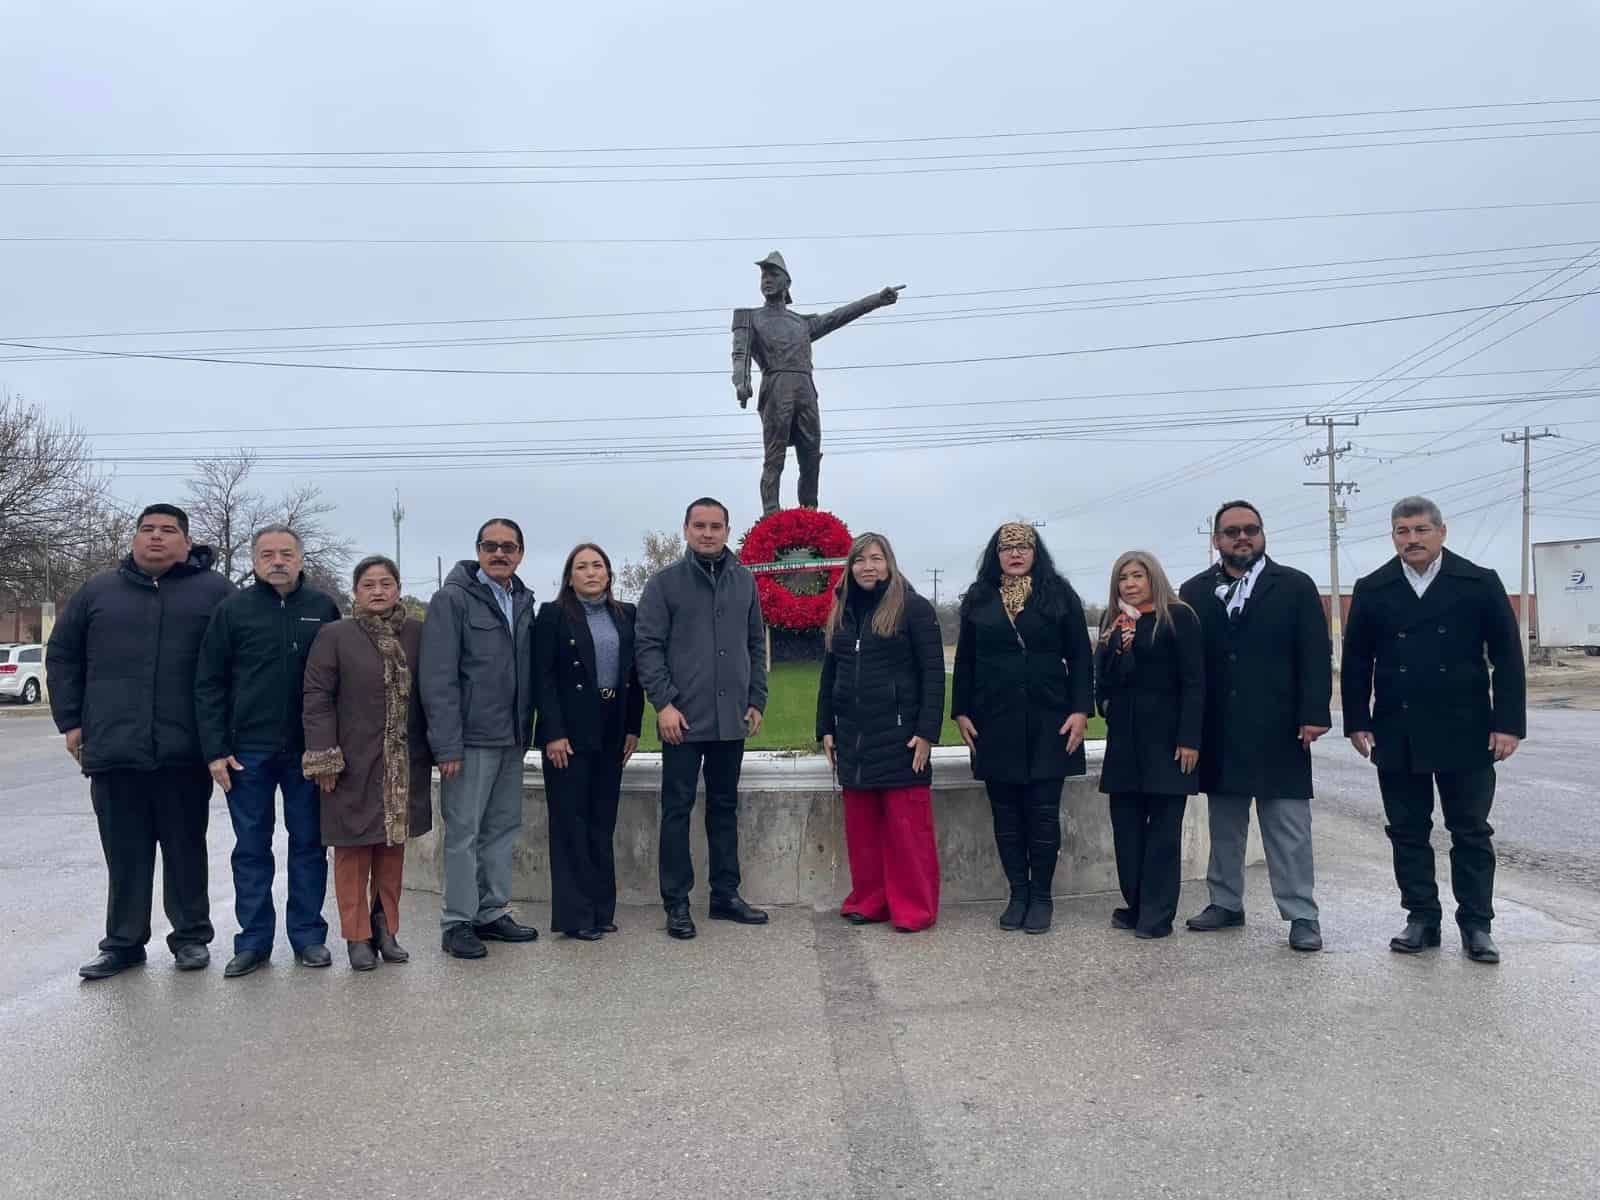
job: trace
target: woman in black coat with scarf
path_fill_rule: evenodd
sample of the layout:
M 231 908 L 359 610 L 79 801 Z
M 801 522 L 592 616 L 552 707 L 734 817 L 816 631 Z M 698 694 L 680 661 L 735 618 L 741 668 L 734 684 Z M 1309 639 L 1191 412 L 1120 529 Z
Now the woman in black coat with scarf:
M 538 712 L 534 740 L 541 753 L 548 811 L 553 928 L 576 940 L 594 941 L 615 930 L 616 882 L 613 844 L 623 768 L 636 749 L 642 724 L 644 700 L 633 661 L 635 606 L 615 601 L 611 593 L 612 573 L 609 557 L 595 544 L 581 544 L 568 554 L 557 599 L 542 605 L 535 626 L 534 649 Z
M 1100 710 L 1107 722 L 1107 742 L 1099 791 L 1108 794 L 1119 883 L 1126 906 L 1113 911 L 1112 924 L 1147 939 L 1169 936 L 1180 895 L 1182 823 L 1188 796 L 1199 791 L 1195 769 L 1201 745 L 1204 704 L 1204 643 L 1198 615 L 1175 594 L 1157 559 L 1146 551 L 1129 551 L 1114 564 L 1096 655 L 1096 679 Z
M 825 652 L 817 705 L 817 735 L 843 788 L 845 831 L 852 886 L 840 914 L 857 925 L 890 920 L 903 933 L 929 928 L 937 919 L 940 879 L 931 808 L 931 746 L 937 742 L 942 722 L 945 671 L 942 641 L 933 607 L 904 581 L 886 538 L 865 532 L 850 547 L 825 630 Z
M 1091 646 L 1082 603 L 1072 586 L 1056 572 L 1048 551 L 1033 526 L 1009 522 L 993 534 L 980 558 L 977 579 L 964 595 L 955 661 L 951 712 L 970 751 L 974 776 L 985 783 L 992 809 L 996 844 L 1010 889 L 1010 901 L 998 921 L 1003 929 L 1042 933 L 1050 927 L 1053 911 L 1051 887 L 1060 847 L 1060 800 L 1064 778 L 1085 773 L 1084 735 L 1093 703 Z

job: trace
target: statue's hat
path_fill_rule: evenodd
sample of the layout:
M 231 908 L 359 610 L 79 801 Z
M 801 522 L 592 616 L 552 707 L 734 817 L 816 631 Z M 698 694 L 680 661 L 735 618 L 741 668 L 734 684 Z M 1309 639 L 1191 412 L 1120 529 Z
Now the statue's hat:
M 786 276 L 790 274 L 781 253 L 775 249 L 765 257 L 754 264 L 760 267 L 770 266 L 782 271 Z

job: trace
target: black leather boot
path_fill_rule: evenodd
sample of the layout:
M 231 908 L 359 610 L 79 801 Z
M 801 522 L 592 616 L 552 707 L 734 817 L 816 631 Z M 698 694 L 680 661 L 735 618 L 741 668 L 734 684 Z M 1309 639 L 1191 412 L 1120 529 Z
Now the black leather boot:
M 1023 927 L 1029 905 L 1029 886 L 1025 883 L 1019 886 L 1012 884 L 1009 902 L 999 918 L 999 925 L 1003 930 L 1014 931 Z

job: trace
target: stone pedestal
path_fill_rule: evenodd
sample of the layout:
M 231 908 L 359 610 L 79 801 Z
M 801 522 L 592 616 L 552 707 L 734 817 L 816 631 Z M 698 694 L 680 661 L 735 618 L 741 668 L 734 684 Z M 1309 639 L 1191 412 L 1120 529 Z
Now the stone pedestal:
M 840 799 L 822 755 L 750 751 L 745 757 L 740 786 L 740 853 L 744 896 L 755 904 L 802 904 L 834 908 L 850 889 Z M 1001 899 L 1008 893 L 993 843 L 992 820 L 984 786 L 972 778 L 964 747 L 935 749 L 933 803 L 945 901 Z M 1054 891 L 1063 896 L 1116 891 L 1117 886 L 1106 797 L 1095 790 L 1103 744 L 1089 743 L 1089 775 L 1065 781 L 1062 802 L 1062 850 Z M 625 771 L 615 843 L 619 899 L 626 904 L 654 904 L 660 901 L 657 879 L 660 755 L 638 753 Z M 549 901 L 547 813 L 538 753 L 530 753 L 524 779 L 524 822 L 516 850 L 514 899 Z M 442 837 L 435 780 L 435 831 L 408 844 L 405 881 L 408 888 L 439 891 L 442 877 Z M 1191 798 L 1183 829 L 1183 877 L 1203 878 L 1210 846 L 1204 796 Z M 703 899 L 706 875 L 702 795 L 696 807 L 691 840 L 696 870 L 696 899 Z M 1247 861 L 1262 861 L 1258 837 L 1253 826 Z

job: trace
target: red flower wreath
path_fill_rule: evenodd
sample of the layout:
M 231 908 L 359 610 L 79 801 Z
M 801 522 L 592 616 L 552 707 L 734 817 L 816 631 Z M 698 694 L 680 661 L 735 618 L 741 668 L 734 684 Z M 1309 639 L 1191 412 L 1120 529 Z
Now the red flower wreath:
M 747 565 L 777 562 L 781 553 L 803 548 L 814 550 L 823 558 L 844 558 L 853 540 L 848 528 L 835 515 L 818 509 L 796 508 L 779 511 L 761 519 L 744 535 L 738 557 Z M 756 581 L 763 617 L 769 625 L 798 632 L 823 628 L 832 604 L 832 592 L 842 574 L 843 567 L 827 568 L 827 587 L 817 595 L 802 595 L 789 590 L 783 574 L 757 573 Z

